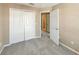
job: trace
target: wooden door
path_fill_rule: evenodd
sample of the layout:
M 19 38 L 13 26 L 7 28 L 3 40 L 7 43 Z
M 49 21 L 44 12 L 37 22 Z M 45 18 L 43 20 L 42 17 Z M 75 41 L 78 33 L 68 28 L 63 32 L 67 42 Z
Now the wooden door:
M 42 18 L 42 31 L 46 32 L 46 14 L 44 13 L 45 14 L 41 14 Z

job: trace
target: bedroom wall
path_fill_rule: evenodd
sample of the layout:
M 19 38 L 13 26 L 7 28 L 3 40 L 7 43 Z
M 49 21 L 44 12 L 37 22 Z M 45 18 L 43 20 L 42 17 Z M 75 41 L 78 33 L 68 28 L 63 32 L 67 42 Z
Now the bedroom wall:
M 3 19 L 3 8 L 1 3 L 0 6 L 0 51 L 3 44 L 3 32 L 2 34 L 3 30 L 3 23 L 2 25 Z
M 2 8 L 3 12 L 2 15 L 3 13 L 2 19 L 3 17 L 3 30 L 2 34 L 3 32 L 2 38 L 3 36 L 3 40 L 2 40 L 4 45 L 9 43 L 9 15 L 10 17 L 9 12 L 9 8 L 14 8 L 26 10 L 32 10 L 36 12 L 36 26 L 35 24 L 36 28 L 36 36 L 40 36 L 40 30 L 39 25 L 40 15 L 39 17 L 40 13 L 39 15 L 40 11 L 40 10 L 36 8 L 31 7 L 24 5 L 12 3 L 13 4 L 5 3 L 7 4 L 2 4 L 3 10 Z
M 57 5 L 52 8 L 52 11 L 55 9 L 59 8 L 59 14 L 60 12 L 59 16 L 60 14 L 59 19 L 59 26 L 60 30 L 59 28 L 60 35 L 59 33 L 60 40 L 61 42 L 70 47 L 76 50 L 77 51 L 79 51 L 79 4 L 75 3 L 77 4 L 72 3 L 70 4 L 64 3 L 66 4 L 61 4 Z

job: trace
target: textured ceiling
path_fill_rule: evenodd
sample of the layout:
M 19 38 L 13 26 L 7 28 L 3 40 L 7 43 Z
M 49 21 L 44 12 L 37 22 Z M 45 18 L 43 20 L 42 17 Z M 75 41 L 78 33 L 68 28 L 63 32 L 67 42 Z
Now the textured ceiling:
M 58 4 L 59 3 L 24 3 L 24 5 L 27 5 L 38 8 L 49 8 L 54 6 Z

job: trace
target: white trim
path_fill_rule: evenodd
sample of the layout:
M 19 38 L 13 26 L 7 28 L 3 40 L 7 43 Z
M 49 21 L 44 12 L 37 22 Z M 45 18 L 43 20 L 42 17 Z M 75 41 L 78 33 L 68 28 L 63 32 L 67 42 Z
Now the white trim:
M 0 51 L 0 55 L 1 54 L 4 48 L 11 45 L 12 44 L 6 44 L 5 46 L 4 44 Z
M 79 55 L 79 52 L 68 46 L 61 42 L 60 41 L 60 45 L 64 46 L 65 47 L 75 53 Z
M 12 44 L 7 44 L 5 45 L 3 46 L 5 47 L 10 46 Z
M 44 10 L 46 11 L 41 11 L 41 13 L 50 13 L 50 10 Z
M 0 51 L 0 55 L 5 47 L 3 46 Z
M 40 38 L 42 33 L 42 32 L 41 28 L 42 30 L 41 25 L 42 27 L 41 21 L 42 23 L 41 18 L 41 11 L 40 13 Z

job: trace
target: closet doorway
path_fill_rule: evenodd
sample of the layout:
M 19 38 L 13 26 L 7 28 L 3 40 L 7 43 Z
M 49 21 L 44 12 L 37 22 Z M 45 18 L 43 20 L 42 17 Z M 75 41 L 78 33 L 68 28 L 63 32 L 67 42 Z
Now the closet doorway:
M 18 9 L 10 8 L 10 13 L 9 26 L 9 34 L 10 40 L 10 44 L 12 44 L 26 40 L 27 40 L 31 39 L 35 37 L 35 12 L 34 11 L 24 10 Z

